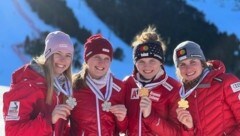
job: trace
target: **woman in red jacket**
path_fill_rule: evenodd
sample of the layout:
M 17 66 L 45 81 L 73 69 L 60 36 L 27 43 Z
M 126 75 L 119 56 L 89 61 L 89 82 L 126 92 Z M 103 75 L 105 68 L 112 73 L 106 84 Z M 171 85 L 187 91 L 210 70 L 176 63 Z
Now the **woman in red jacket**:
M 110 65 L 113 58 L 113 52 L 112 45 L 103 37 L 99 34 L 89 37 L 84 45 L 85 49 L 84 52 L 84 63 L 82 69 L 79 73 L 75 75 L 73 80 L 74 96 L 77 100 L 77 106 L 72 110 L 70 120 L 71 127 L 70 130 L 70 134 L 73 136 L 81 136 L 85 135 L 90 136 L 106 136 L 119 135 L 119 132 L 125 131 L 127 126 L 126 109 L 124 105 L 124 87 L 122 82 L 113 76 L 110 70 Z
M 133 48 L 134 70 L 132 75 L 125 78 L 124 81 L 126 89 L 126 100 L 127 114 L 129 122 L 127 135 L 134 136 L 138 135 L 147 136 L 153 136 L 157 135 L 168 136 L 174 136 L 181 135 L 176 115 L 177 101 L 179 98 L 178 91 L 180 87 L 180 83 L 175 80 L 167 75 L 163 65 L 164 61 L 164 54 L 165 46 L 162 41 L 160 37 L 156 32 L 156 29 L 153 27 L 149 27 L 141 33 L 135 37 L 133 44 Z
M 186 41 L 179 44 L 174 50 L 173 58 L 177 71 L 177 75 L 181 80 L 183 85 L 179 92 L 181 97 L 181 101 L 179 101 L 179 107 L 177 110 L 178 118 L 180 122 L 185 125 L 186 129 L 184 130 L 189 131 L 189 134 L 196 136 L 220 136 L 224 135 L 229 136 L 240 136 L 240 80 L 236 77 L 234 75 L 225 73 L 225 67 L 223 63 L 219 61 L 215 60 L 206 62 L 205 57 L 199 45 L 191 41 Z
M 66 34 L 60 31 L 56 31 L 48 34 L 45 40 L 45 50 L 43 54 L 39 57 L 35 59 L 29 64 L 27 64 L 14 72 L 12 76 L 12 81 L 10 91 L 5 93 L 3 96 L 3 111 L 5 123 L 5 136 L 50 136 L 54 135 L 59 136 L 63 134 L 64 128 L 63 124 L 65 124 L 64 120 L 66 120 L 69 114 L 75 103 L 68 102 L 72 100 L 71 69 L 71 65 L 73 57 L 74 49 L 70 37 Z M 66 98 L 68 104 L 65 103 Z

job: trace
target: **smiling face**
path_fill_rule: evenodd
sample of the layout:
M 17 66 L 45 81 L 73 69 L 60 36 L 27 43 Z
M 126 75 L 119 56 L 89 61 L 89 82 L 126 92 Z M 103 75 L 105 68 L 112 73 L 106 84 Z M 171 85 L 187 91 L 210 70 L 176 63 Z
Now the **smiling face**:
M 57 51 L 57 52 L 53 54 L 53 68 L 54 74 L 55 76 L 59 76 L 61 74 L 66 70 L 67 70 L 69 66 L 70 66 L 72 62 L 72 59 L 73 55 L 72 57 L 71 53 L 63 51 Z
M 191 81 L 195 79 L 200 76 L 203 70 L 203 67 L 201 62 L 200 59 L 190 58 L 188 59 L 183 60 L 179 63 L 178 68 L 178 69 L 180 73 L 181 78 L 186 81 Z
M 104 76 L 107 72 L 110 66 L 111 62 L 111 60 L 109 56 L 104 54 L 97 54 L 93 56 L 88 59 L 87 63 L 88 67 L 88 71 L 90 75 L 93 79 L 99 79 Z
M 136 63 L 136 67 L 140 74 L 146 79 L 151 79 L 158 73 L 161 68 L 162 63 L 156 59 L 154 58 L 143 58 L 139 59 Z

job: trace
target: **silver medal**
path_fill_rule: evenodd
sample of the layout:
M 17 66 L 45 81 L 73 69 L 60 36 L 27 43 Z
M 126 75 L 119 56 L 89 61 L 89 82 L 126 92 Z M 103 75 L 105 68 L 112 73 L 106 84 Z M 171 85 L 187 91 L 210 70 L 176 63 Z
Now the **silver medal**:
M 73 108 L 77 105 L 76 98 L 71 97 L 68 97 L 67 101 L 66 99 L 66 102 L 69 106 Z
M 102 110 L 108 112 L 109 112 L 109 110 L 111 106 L 111 102 L 105 101 L 102 103 Z

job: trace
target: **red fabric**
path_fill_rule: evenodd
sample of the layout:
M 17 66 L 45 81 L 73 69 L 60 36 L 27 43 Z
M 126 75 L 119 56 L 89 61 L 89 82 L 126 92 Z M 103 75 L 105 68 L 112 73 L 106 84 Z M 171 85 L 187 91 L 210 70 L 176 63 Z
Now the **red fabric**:
M 189 107 L 188 109 L 193 117 L 195 129 L 195 136 L 219 136 L 223 135 L 236 136 L 240 136 L 240 102 L 239 98 L 240 94 L 240 91 L 235 91 L 235 93 L 231 87 L 231 85 L 234 83 L 240 82 L 238 78 L 231 74 L 225 74 L 225 67 L 222 62 L 218 61 L 213 61 L 209 62 L 213 65 L 213 69 L 204 79 L 195 90 L 187 99 L 189 102 Z
M 164 135 L 165 136 L 176 136 L 181 134 L 180 129 L 180 125 L 178 121 L 177 120 L 176 110 L 177 106 L 177 101 L 180 99 L 178 91 L 180 87 L 180 83 L 177 82 L 177 81 L 170 77 L 166 80 L 166 83 L 173 87 L 169 90 L 162 84 L 156 87 L 151 90 L 150 94 L 152 93 L 159 94 L 160 96 L 158 100 L 156 99 L 152 99 L 149 95 L 149 97 L 152 101 L 152 110 L 150 115 L 146 118 L 142 118 L 142 131 L 141 135 L 146 136 Z M 134 136 L 138 135 L 139 131 L 139 115 L 140 111 L 139 104 L 140 100 L 138 96 L 138 88 L 133 78 L 133 76 L 130 76 L 124 81 L 126 86 L 126 104 L 128 111 L 128 118 L 129 122 L 128 129 L 128 135 L 130 136 Z M 164 76 L 160 77 L 160 82 L 165 76 L 167 75 L 162 75 Z
M 5 121 L 5 132 L 6 136 L 23 136 L 21 135 L 28 136 L 53 136 L 53 130 L 55 130 L 56 136 L 60 136 L 64 129 L 60 128 L 56 128 L 61 124 L 56 124 L 54 128 L 52 127 L 51 120 L 51 114 L 53 109 L 57 103 L 57 97 L 55 93 L 54 93 L 52 106 L 45 103 L 46 92 L 47 90 L 44 78 L 34 71 L 27 65 L 19 69 L 13 74 L 11 87 L 9 92 L 4 93 L 3 98 L 3 113 Z M 19 111 L 18 116 L 20 117 L 19 120 L 9 120 L 7 119 L 9 111 L 9 106 L 11 101 L 19 101 Z
M 98 34 L 94 35 L 88 38 L 85 44 L 84 45 L 84 59 L 86 63 L 88 59 L 93 56 L 97 54 L 104 54 L 109 56 L 112 61 L 113 55 L 113 51 L 112 46 L 108 40 L 103 37 L 102 36 L 101 34 Z
M 97 116 L 96 103 L 96 99 L 95 94 L 89 89 L 91 88 L 84 88 L 86 89 L 74 90 L 74 97 L 76 98 L 77 102 L 77 106 L 72 110 L 70 120 L 71 127 L 70 128 L 70 134 L 73 136 L 80 136 L 84 135 L 91 136 L 96 136 L 98 135 Z M 115 135 L 117 136 L 119 131 L 120 132 L 125 131 L 127 127 L 127 118 L 121 122 L 117 121 L 116 117 L 110 112 L 106 112 L 102 110 L 101 104 L 104 102 L 100 100 L 98 100 L 99 104 L 98 108 L 100 113 L 101 127 L 101 135 L 104 136 L 110 136 Z M 112 105 L 120 104 L 124 104 L 124 88 L 122 83 L 123 82 L 114 78 L 113 77 L 113 82 L 120 87 L 121 90 L 117 91 L 118 90 L 113 89 L 110 101 Z M 104 95 L 106 91 L 106 86 L 100 90 Z

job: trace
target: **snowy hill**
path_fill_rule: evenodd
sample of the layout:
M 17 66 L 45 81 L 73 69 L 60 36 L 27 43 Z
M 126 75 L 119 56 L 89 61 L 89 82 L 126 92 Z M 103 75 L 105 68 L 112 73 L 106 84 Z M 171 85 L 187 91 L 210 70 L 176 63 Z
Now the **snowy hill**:
M 23 48 L 18 45 L 24 41 L 26 36 L 29 36 L 30 38 L 34 38 L 38 37 L 39 32 L 45 31 L 49 31 L 58 30 L 58 28 L 55 28 L 44 23 L 31 9 L 25 0 L 5 0 L 0 2 L 0 18 L 1 16 L 0 26 L 2 26 L 0 32 L 0 56 L 1 60 L 0 67 L 0 85 L 9 86 L 12 72 L 16 69 L 30 60 L 28 56 L 24 55 L 22 49 Z M 133 69 L 131 48 L 112 32 L 94 13 L 87 5 L 84 0 L 67 0 L 67 6 L 71 8 L 74 14 L 82 26 L 79 27 L 84 27 L 93 33 L 95 33 L 100 30 L 105 37 L 109 39 L 112 44 L 113 44 L 114 48 L 121 47 L 124 51 L 125 58 L 122 62 L 114 60 L 112 64 L 111 69 L 115 75 L 117 77 L 121 79 L 126 75 L 131 73 Z M 240 11 L 233 10 L 233 0 L 230 0 L 220 5 L 215 3 L 216 0 L 209 1 L 205 1 L 187 0 L 187 3 L 195 7 L 206 15 L 206 20 L 213 23 L 218 27 L 221 32 L 234 33 L 240 38 L 240 28 L 235 26 L 240 25 Z M 166 70 L 169 75 L 175 77 L 175 71 L 174 67 L 167 67 Z M 2 129 L 3 129 L 2 112 L 0 112 L 0 136 L 4 135 Z M 9 88 L 5 87 L 0 87 L 0 98 L 2 103 L 2 93 Z M 2 106 L 1 102 L 0 106 Z
M 37 16 L 36 14 L 32 12 L 30 8 L 24 0 L 19 1 L 17 0 L 9 0 L 7 1 L 1 1 L 0 8 L 0 17 L 2 18 L 0 22 L 1 29 L 0 34 L 1 38 L 0 39 L 0 56 L 1 60 L 0 67 L 0 85 L 8 85 L 10 84 L 11 74 L 15 69 L 24 64 L 28 62 L 28 57 L 23 55 L 21 49 L 17 44 L 22 43 L 27 35 L 33 38 L 38 36 L 38 32 L 41 31 L 49 30 L 53 29 L 42 22 Z
M 4 58 L 3 63 L 0 64 L 0 77 L 5 77 L 0 79 L 0 85 L 10 85 L 11 75 L 13 71 L 25 63 L 29 62 L 30 58 L 23 54 L 23 48 L 18 45 L 24 41 L 26 36 L 29 36 L 31 38 L 36 38 L 41 31 L 47 31 L 58 30 L 58 28 L 54 28 L 51 26 L 46 25 L 43 21 L 39 19 L 37 15 L 32 11 L 28 4 L 24 0 L 20 1 L 16 0 L 7 1 L 0 5 L 0 14 L 4 19 L 0 23 L 1 26 L 5 26 L 0 32 L 0 34 L 3 38 L 0 39 L 0 58 Z M 85 27 L 93 33 L 95 33 L 100 30 L 103 35 L 108 38 L 115 48 L 119 47 L 124 50 L 124 59 L 122 62 L 115 60 L 112 61 L 111 69 L 115 76 L 121 79 L 132 72 L 133 65 L 132 62 L 132 53 L 131 48 L 118 37 L 95 15 L 93 11 L 89 8 L 84 0 L 80 1 L 68 0 L 70 1 L 66 1 L 68 6 L 73 9 L 73 12 L 77 18 L 81 25 L 80 27 Z M 174 72 L 170 72 L 175 68 L 167 68 L 168 73 L 172 76 L 175 76 Z M 10 57 L 12 61 L 7 61 Z M 12 21 L 16 19 L 18 21 Z M 88 23 L 90 22 L 96 22 L 94 23 Z
M 81 25 L 80 27 L 84 27 L 94 34 L 100 31 L 103 35 L 105 37 L 111 42 L 114 48 L 121 47 L 124 51 L 125 57 L 124 55 L 124 60 L 120 62 L 120 61 L 113 60 L 111 67 L 112 72 L 119 78 L 121 79 L 126 75 L 130 74 L 132 70 L 132 56 L 128 54 L 131 54 L 131 48 L 118 37 L 114 34 L 114 32 L 109 29 L 94 13 L 87 5 L 85 1 L 81 0 L 81 1 L 72 0 L 70 1 L 65 1 L 67 2 L 67 6 L 72 9 L 74 14 L 77 18 Z M 90 22 L 95 22 L 93 23 L 88 23 Z M 119 68 L 120 66 L 121 68 L 121 69 Z
M 22 48 L 18 44 L 23 42 L 28 35 L 31 38 L 35 38 L 38 36 L 39 32 L 46 31 L 58 30 L 58 28 L 54 28 L 51 26 L 45 24 L 31 9 L 25 0 L 20 1 L 16 0 L 11 0 L 0 3 L 0 15 L 3 19 L 0 23 L 1 26 L 3 26 L 0 32 L 1 37 L 0 42 L 0 57 L 4 63 L 0 63 L 0 85 L 10 85 L 11 75 L 13 71 L 25 63 L 29 62 L 30 58 L 22 53 Z M 93 11 L 89 8 L 84 0 L 79 1 L 71 0 L 66 1 L 68 7 L 72 9 L 74 14 L 81 25 L 80 27 L 86 27 L 90 32 L 95 33 L 99 31 L 107 38 L 108 38 L 115 48 L 119 47 L 123 49 L 125 57 L 122 62 L 114 60 L 112 64 L 111 69 L 115 75 L 117 77 L 121 79 L 132 72 L 132 54 L 131 48 L 118 37 L 95 15 Z M 214 24 L 218 27 L 220 31 L 229 33 L 229 34 L 233 33 L 240 37 L 240 28 L 236 28 L 237 24 L 240 24 L 240 16 L 239 11 L 233 9 L 233 0 L 227 2 L 216 4 L 217 0 L 211 1 L 205 1 L 187 0 L 187 3 L 195 7 L 206 15 L 206 20 Z M 175 69 L 171 67 L 167 67 L 167 71 L 169 75 L 175 77 Z M 11 61 L 7 61 L 7 60 L 11 58 Z M 93 22 L 95 23 L 88 23 Z
M 24 41 L 26 36 L 30 36 L 32 38 L 36 38 L 41 31 L 47 31 L 58 30 L 57 28 L 53 28 L 43 23 L 34 12 L 32 12 L 29 6 L 25 1 L 11 0 L 4 3 L 0 5 L 1 10 L 0 11 L 0 16 L 4 18 L 0 23 L 1 26 L 5 26 L 0 32 L 0 34 L 3 38 L 0 39 L 0 58 L 4 58 L 4 63 L 0 63 L 0 77 L 5 77 L 0 79 L 0 85 L 9 85 L 10 83 L 11 75 L 13 71 L 25 63 L 29 62 L 30 58 L 23 54 L 22 47 L 19 47 L 18 44 Z M 126 75 L 131 73 L 132 66 L 131 55 L 131 48 L 128 46 L 117 37 L 115 35 L 102 21 L 95 16 L 91 9 L 87 7 L 86 3 L 83 1 L 67 1 L 69 6 L 72 8 L 79 21 L 84 20 L 79 23 L 83 25 L 93 33 L 96 33 L 99 29 L 106 38 L 108 38 L 115 48 L 119 46 L 124 49 L 125 57 L 123 62 L 116 61 L 114 60 L 112 64 L 112 68 L 111 68 L 113 72 L 117 77 L 122 78 Z M 97 25 L 87 22 L 92 21 L 99 25 Z M 122 68 L 120 71 L 118 68 L 120 65 Z M 7 61 L 9 57 L 12 61 Z M 19 21 L 12 21 L 17 20 Z
M 8 91 L 9 88 L 5 86 L 1 86 L 0 84 L 0 104 L 1 102 L 0 107 L 1 110 L 0 115 L 0 136 L 4 136 L 5 135 L 4 130 L 4 126 L 3 115 L 2 110 L 3 106 L 2 103 L 3 99 L 2 101 L 2 96 L 4 92 Z

